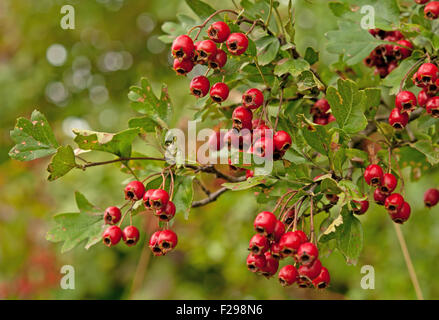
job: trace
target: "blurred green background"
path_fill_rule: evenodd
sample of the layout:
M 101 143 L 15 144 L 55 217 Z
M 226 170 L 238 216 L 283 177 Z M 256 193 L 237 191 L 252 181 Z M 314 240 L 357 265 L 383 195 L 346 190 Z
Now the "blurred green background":
M 230 193 L 213 204 L 192 211 L 188 221 L 178 216 L 175 228 L 179 235 L 179 244 L 175 252 L 165 257 L 150 257 L 148 251 L 142 252 L 143 244 L 132 248 L 120 245 L 110 250 L 99 243 L 88 251 L 79 246 L 67 254 L 60 254 L 60 246 L 45 241 L 45 235 L 53 213 L 75 211 L 74 190 L 80 190 L 94 203 L 101 207 L 122 204 L 122 182 L 128 177 L 112 166 L 92 168 L 86 172 L 74 171 L 62 179 L 51 183 L 46 182 L 47 159 L 26 163 L 9 160 L 7 154 L 12 145 L 9 134 L 18 116 L 28 117 L 35 107 L 47 116 L 59 141 L 72 144 L 71 128 L 91 128 L 98 131 L 116 132 L 127 127 L 127 120 L 136 115 L 129 107 L 127 96 L 129 86 L 137 83 L 141 76 L 147 76 L 157 91 L 163 81 L 167 83 L 175 108 L 175 127 L 191 116 L 195 98 L 188 94 L 189 78 L 177 77 L 169 65 L 169 47 L 158 40 L 163 22 L 175 20 L 176 13 L 193 14 L 182 0 L 150 0 L 146 1 L 116 0 L 63 1 L 53 0 L 1 0 L 0 8 L 0 299 L 129 299 L 414 299 L 415 295 L 392 224 L 382 209 L 373 204 L 367 215 L 360 217 L 364 226 L 364 249 L 357 266 L 347 266 L 339 251 L 321 260 L 330 271 L 333 284 L 327 291 L 281 288 L 276 279 L 266 280 L 247 271 L 245 264 L 248 242 L 253 232 L 252 221 L 258 209 L 253 192 Z M 439 208 L 429 211 L 423 208 L 422 197 L 424 190 L 438 184 L 439 174 L 436 170 L 420 181 L 408 183 L 407 195 L 412 206 L 412 219 L 402 227 L 425 297 L 439 299 L 439 281 L 435 278 L 439 254 Z M 309 45 L 321 52 L 320 71 L 328 72 L 325 66 L 338 59 L 326 53 L 324 33 L 336 27 L 336 19 L 327 8 L 327 1 L 295 1 L 296 10 L 297 42 L 300 53 Z M 75 7 L 76 27 L 73 31 L 60 28 L 61 7 L 69 3 Z M 75 290 L 62 290 L 59 285 L 61 266 L 67 264 L 75 268 Z M 374 290 L 361 290 L 362 265 L 373 265 L 376 278 Z M 232 1 L 207 1 L 216 9 L 233 8 Z M 154 227 L 136 216 L 136 223 L 144 226 L 149 236 Z M 140 243 L 146 243 L 144 231 Z M 288 1 L 282 0 L 282 10 Z M 216 123 L 203 123 L 210 127 Z

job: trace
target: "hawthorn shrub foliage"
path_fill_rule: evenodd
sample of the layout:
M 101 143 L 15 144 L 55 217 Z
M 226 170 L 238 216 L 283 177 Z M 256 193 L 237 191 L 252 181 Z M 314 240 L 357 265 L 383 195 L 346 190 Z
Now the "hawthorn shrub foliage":
M 363 229 L 357 215 L 366 213 L 371 201 L 383 205 L 394 222 L 403 223 L 410 219 L 411 205 L 405 201 L 402 169 L 410 167 L 410 179 L 418 179 L 439 163 L 438 142 L 439 135 L 437 70 L 439 38 L 433 31 L 436 15 L 425 9 L 425 1 L 399 7 L 396 0 L 380 1 L 334 1 L 327 4 L 338 20 L 338 29 L 327 32 L 327 50 L 340 56 L 336 63 L 324 66 L 319 60 L 319 52 L 310 47 L 300 52 L 296 49 L 295 38 L 294 12 L 290 1 L 284 19 L 280 19 L 277 1 L 259 0 L 243 0 L 235 10 L 216 10 L 200 0 L 185 0 L 197 17 L 177 14 L 177 21 L 164 23 L 162 41 L 169 44 L 174 61 L 169 70 L 174 69 L 189 93 L 194 94 L 194 120 L 215 120 L 224 129 L 230 129 L 224 137 L 219 131 L 210 147 L 215 151 L 230 147 L 262 156 L 269 151 L 273 156 L 272 172 L 258 171 L 257 165 L 230 162 L 230 172 L 222 172 L 217 166 L 184 161 L 180 164 L 165 162 L 165 149 L 174 143 L 165 135 L 170 130 L 173 107 L 165 84 L 157 96 L 145 77 L 127 95 L 132 108 L 141 115 L 130 120 L 127 129 L 116 133 L 74 130 L 76 146 L 59 144 L 43 114 L 36 110 L 29 119 L 19 118 L 10 136 L 16 144 L 9 153 L 12 159 L 28 161 L 52 155 L 48 169 L 50 182 L 75 169 L 85 170 L 97 165 L 116 164 L 133 180 L 121 188 L 120 203 L 111 203 L 103 213 L 79 192 L 75 194 L 78 212 L 56 214 L 46 239 L 62 243 L 62 253 L 85 241 L 85 249 L 101 242 L 111 247 L 122 240 L 129 246 L 136 245 L 140 232 L 131 222 L 136 214 L 153 215 L 159 220 L 159 229 L 151 235 L 148 244 L 154 255 L 165 255 L 178 244 L 177 230 L 171 230 L 174 215 L 183 215 L 188 220 L 191 208 L 205 205 L 230 192 L 252 189 L 262 212 L 255 213 L 254 227 L 256 234 L 250 241 L 247 262 L 249 270 L 270 277 L 277 274 L 281 258 L 289 262 L 280 269 L 277 277 L 284 287 L 296 283 L 301 287 L 325 288 L 330 282 L 329 272 L 320 261 L 319 249 L 326 254 L 337 248 L 346 258 L 347 263 L 355 265 L 363 248 Z M 193 186 L 203 172 L 227 181 L 217 190 L 194 195 Z M 375 29 L 366 31 L 360 27 L 362 4 L 375 7 Z M 137 138 L 158 145 L 155 155 L 141 154 L 131 148 Z M 104 152 L 111 155 L 108 161 L 92 162 L 86 160 L 88 152 Z M 424 201 L 429 208 L 439 201 L 439 191 L 434 188 L 427 191 Z M 320 226 L 314 226 L 314 217 L 318 214 L 327 216 Z M 242 101 L 236 102 L 228 96 L 232 91 L 243 95 Z M 230 135 L 239 135 L 239 145 L 229 144 Z

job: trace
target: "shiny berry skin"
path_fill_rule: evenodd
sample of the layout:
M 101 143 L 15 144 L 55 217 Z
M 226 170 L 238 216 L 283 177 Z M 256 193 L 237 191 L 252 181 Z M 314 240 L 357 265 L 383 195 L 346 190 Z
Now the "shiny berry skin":
M 317 100 L 314 104 L 312 108 L 311 106 L 310 113 L 313 115 L 319 116 L 326 115 L 330 108 L 329 102 L 325 99 L 322 98 L 322 99 Z
M 248 40 L 247 36 L 242 33 L 233 33 L 227 38 L 226 43 L 229 53 L 233 55 L 240 55 L 244 53 L 247 49 L 248 45 Z
M 138 181 L 133 181 L 129 183 L 128 184 L 124 190 L 126 200 L 131 200 L 136 201 L 142 199 L 145 192 L 145 187 L 142 182 Z
M 301 238 L 296 232 L 290 231 L 285 233 L 280 237 L 279 244 L 281 251 L 282 256 L 286 257 L 289 256 L 293 256 L 297 253 L 298 249 L 301 244 Z
M 437 96 L 429 99 L 426 105 L 426 110 L 428 114 L 435 118 L 439 118 L 439 97 Z
M 368 185 L 375 186 L 380 186 L 382 182 L 384 174 L 382 168 L 378 165 L 374 164 L 370 164 L 365 170 L 364 175 L 365 180 Z
M 438 189 L 430 188 L 432 189 L 428 189 L 424 194 L 424 203 L 427 208 L 430 208 L 436 205 L 439 201 L 439 191 Z
M 328 271 L 327 268 L 323 267 L 322 266 L 320 273 L 312 282 L 314 287 L 318 289 L 323 289 L 327 288 L 330 282 L 330 276 Z
M 179 76 L 180 75 L 185 75 L 191 71 L 193 70 L 194 65 L 192 61 L 188 59 L 184 60 L 181 60 L 175 59 L 173 64 L 173 68 Z
M 438 71 L 438 69 L 436 65 L 432 63 L 425 63 L 421 65 L 416 73 L 417 82 L 422 85 L 424 86 L 430 83 L 434 83 L 437 79 Z
M 176 234 L 171 230 L 164 230 L 160 232 L 157 243 L 164 255 L 175 248 L 178 242 L 178 238 Z
M 211 57 L 208 61 L 208 66 L 213 69 L 220 69 L 224 67 L 227 61 L 227 54 L 221 49 L 217 49 L 216 54 L 212 56 Z
M 282 236 L 285 232 L 285 227 L 284 223 L 279 220 L 277 220 L 276 225 L 274 231 L 273 238 L 274 236 L 274 241 L 278 242 L 281 238 Z
M 150 197 L 155 190 L 156 189 L 150 189 L 146 191 L 143 197 L 143 202 L 146 209 L 151 209 Z
M 411 212 L 411 208 L 409 204 L 406 202 L 404 202 L 401 208 L 395 213 L 390 213 L 390 216 L 391 218 L 395 223 L 402 224 L 408 220 L 410 216 Z
M 195 48 L 192 40 L 189 36 L 185 35 L 180 35 L 174 40 L 171 48 L 173 57 L 176 59 L 181 60 L 185 60 L 190 59 L 193 57 Z
M 211 87 L 210 94 L 211 97 L 215 102 L 220 103 L 226 100 L 229 94 L 229 88 L 225 83 L 219 82 L 217 83 L 216 83 Z
M 424 11 L 424 15 L 426 19 L 433 20 L 437 19 L 439 16 L 439 1 L 432 1 L 425 6 Z
M 214 131 L 209 138 L 208 142 L 209 146 L 209 149 L 213 151 L 218 151 L 222 149 L 224 145 L 224 137 L 225 133 L 221 131 Z
M 394 193 L 392 194 L 386 198 L 385 205 L 385 207 L 390 214 L 395 213 L 401 208 L 404 203 L 405 202 L 403 197 L 398 193 Z
M 250 253 L 248 256 L 246 261 L 248 270 L 252 272 L 257 272 L 262 271 L 266 264 L 266 260 L 265 255 L 254 255 Z
M 246 129 L 251 130 L 252 128 L 252 122 L 253 114 L 251 110 L 246 108 L 243 106 L 239 106 L 233 111 L 232 118 L 233 124 L 233 128 L 239 131 L 243 129 Z
M 209 92 L 210 87 L 210 83 L 207 77 L 203 76 L 197 76 L 192 79 L 190 85 L 190 90 L 192 94 L 198 98 L 200 98 L 206 96 Z
M 399 109 L 398 108 L 394 108 L 391 112 L 389 116 L 389 124 L 394 128 L 398 130 L 404 129 L 407 124 L 408 124 L 409 118 L 409 117 L 407 113 L 401 113 Z
M 117 207 L 111 206 L 106 209 L 104 215 L 104 220 L 105 224 L 108 224 L 113 225 L 119 222 L 121 218 L 121 212 L 119 208 Z
M 211 40 L 203 40 L 199 42 L 198 42 L 195 48 L 195 53 L 197 57 L 197 62 L 208 62 L 208 61 L 211 56 L 215 56 L 217 49 L 215 42 Z
M 315 259 L 311 264 L 303 265 L 301 265 L 298 269 L 299 277 L 302 281 L 311 282 L 318 277 L 321 271 L 322 267 L 322 265 L 319 259 Z
M 362 201 L 358 201 L 354 200 L 353 202 L 355 203 L 355 207 L 353 206 L 352 210 L 354 214 L 359 215 L 361 215 L 368 211 L 369 205 L 369 201 L 366 200 Z
M 151 235 L 149 242 L 149 247 L 154 255 L 156 256 L 160 256 L 164 254 L 163 253 L 158 243 L 161 232 L 162 231 L 157 231 Z
M 211 24 L 207 31 L 208 37 L 213 41 L 217 43 L 221 43 L 225 41 L 226 41 L 230 34 L 230 29 L 228 25 L 224 22 L 223 21 L 219 21 Z
M 309 241 L 307 235 L 301 230 L 297 230 L 295 231 L 294 231 L 299 237 L 301 240 L 301 244 L 305 243 Z
M 405 59 L 410 56 L 412 51 L 413 45 L 410 41 L 406 40 L 400 40 L 396 43 L 400 45 L 398 46 L 394 46 L 393 49 L 394 54 L 397 59 Z
M 273 137 L 274 146 L 276 151 L 284 151 L 288 150 L 292 143 L 292 141 L 291 137 L 287 132 L 280 130 L 275 133 Z
M 385 205 L 385 201 L 387 197 L 387 195 L 382 193 L 381 192 L 380 188 L 376 188 L 374 192 L 374 201 L 379 205 Z
M 265 252 L 265 256 L 266 262 L 265 266 L 260 270 L 262 275 L 266 277 L 266 278 L 270 278 L 272 276 L 276 274 L 279 266 L 279 262 L 278 259 L 274 258 L 271 254 L 270 252 Z
M 431 0 L 413 0 L 416 2 L 414 3 L 421 4 L 425 4 L 429 2 Z
M 150 196 L 149 199 L 151 206 L 154 210 L 158 210 L 164 208 L 166 208 L 166 206 L 169 200 L 169 196 L 168 192 L 162 189 L 155 189 Z
M 175 216 L 176 210 L 175 204 L 171 201 L 168 201 L 165 208 L 160 209 L 155 212 L 155 215 L 158 216 L 160 221 L 164 221 L 165 222 L 169 221 Z
M 120 242 L 122 236 L 122 232 L 119 226 L 114 225 L 109 227 L 104 231 L 104 232 L 102 236 L 104 244 L 109 247 L 113 246 Z
M 421 90 L 418 94 L 417 100 L 420 107 L 421 107 L 425 108 L 427 103 L 430 98 L 430 97 L 425 90 Z
M 282 268 L 281 268 L 279 272 L 278 279 L 281 285 L 285 287 L 294 284 L 298 279 L 298 272 L 295 266 L 291 265 L 287 265 Z
M 273 140 L 267 137 L 262 137 L 254 142 L 253 146 L 250 149 L 250 153 L 262 158 L 272 158 L 273 156 L 274 143 Z
M 246 150 L 250 147 L 252 139 L 252 135 L 248 129 L 246 129 L 239 131 L 233 128 L 226 133 L 225 132 L 223 139 L 225 147 L 226 145 L 229 149 L 232 147 L 236 149 L 242 150 Z
M 264 97 L 262 92 L 259 90 L 255 88 L 250 88 L 252 89 L 248 89 L 243 95 L 242 98 L 242 102 L 245 107 L 251 109 L 256 109 L 262 105 L 264 101 Z
M 382 184 L 380 188 L 381 193 L 385 195 L 389 195 L 396 189 L 398 181 L 394 175 L 390 173 L 386 173 L 383 177 Z
M 259 255 L 263 254 L 269 250 L 270 246 L 268 239 L 263 235 L 258 233 L 253 236 L 250 241 L 248 250 L 249 249 L 253 255 Z
M 336 121 L 336 119 L 334 115 L 333 114 L 329 114 L 328 119 L 328 123 L 330 123 Z
M 395 106 L 402 112 L 411 112 L 415 110 L 417 105 L 416 97 L 412 92 L 408 91 L 402 91 L 397 94 L 395 101 Z
M 296 254 L 297 260 L 298 262 L 303 265 L 309 265 L 313 263 L 318 257 L 318 250 L 316 246 L 313 243 L 309 242 L 305 242 L 300 245 L 297 251 L 297 256 Z
M 257 232 L 262 234 L 266 236 L 273 234 L 276 226 L 277 220 L 276 216 L 271 212 L 265 211 L 263 211 L 257 215 L 254 221 L 254 227 Z
M 126 245 L 129 246 L 134 246 L 138 241 L 140 236 L 139 231 L 135 226 L 126 226 L 122 232 L 122 238 Z
M 272 257 L 278 260 L 282 259 L 283 257 L 282 252 L 281 254 L 281 249 L 278 243 L 274 242 L 271 245 L 270 250 L 270 254 L 271 252 Z
M 313 117 L 313 121 L 315 124 L 322 125 L 327 125 L 329 123 L 328 119 L 329 121 L 328 117 L 324 116 L 315 116 Z

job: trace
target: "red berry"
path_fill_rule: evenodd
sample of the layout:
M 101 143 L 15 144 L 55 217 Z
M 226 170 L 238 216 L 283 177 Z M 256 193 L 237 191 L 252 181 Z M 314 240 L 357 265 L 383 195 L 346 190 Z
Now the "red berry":
M 265 252 L 269 250 L 270 246 L 268 239 L 263 235 L 258 233 L 253 236 L 250 241 L 249 245 L 249 249 L 253 255 L 260 255 L 265 253 Z
M 173 65 L 174 70 L 175 70 L 178 75 L 185 75 L 191 71 L 192 71 L 194 65 L 192 61 L 192 60 L 187 59 L 185 60 L 181 60 L 175 59 Z
M 321 116 L 326 115 L 330 108 L 329 102 L 325 99 L 323 98 L 318 100 L 317 100 L 311 108 L 310 111 L 311 114 L 317 116 Z
M 210 85 L 210 83 L 207 77 L 203 76 L 197 76 L 192 79 L 190 85 L 190 90 L 192 94 L 198 98 L 200 98 L 206 96 L 209 91 Z
M 264 97 L 262 92 L 256 88 L 252 88 L 248 90 L 243 94 L 242 99 L 243 105 L 247 108 L 252 109 L 256 109 L 262 105 L 264 101 Z
M 246 150 L 250 147 L 252 139 L 252 136 L 249 130 L 245 130 L 237 131 L 239 130 L 232 128 L 234 129 L 229 130 L 224 136 L 223 141 L 224 141 L 224 145 L 228 146 L 229 150 L 232 147 L 236 149 L 242 150 Z
M 109 247 L 116 245 L 120 240 L 122 236 L 122 232 L 120 228 L 118 226 L 114 225 L 113 226 L 109 226 L 104 232 L 102 236 L 104 244 Z
M 225 134 L 221 131 L 214 131 L 209 138 L 208 145 L 209 143 L 209 149 L 213 151 L 218 151 L 222 149 L 224 145 L 224 140 L 223 142 L 224 136 Z
M 230 34 L 230 28 L 225 22 L 219 21 L 211 24 L 207 31 L 208 37 L 212 40 L 217 43 L 221 43 L 225 41 L 226 41 Z
M 178 242 L 178 238 L 176 234 L 171 230 L 165 230 L 161 231 L 157 242 L 163 254 L 164 255 L 175 248 Z
M 113 225 L 119 222 L 121 218 L 121 212 L 119 208 L 117 207 L 112 206 L 110 207 L 109 207 L 105 210 L 104 217 L 105 224 L 108 224 Z
M 308 286 L 310 286 L 313 280 L 317 278 L 319 275 L 321 271 L 322 267 L 322 265 L 319 259 L 315 259 L 311 264 L 303 265 L 301 265 L 298 269 L 299 276 L 300 280 Z
M 322 125 L 327 125 L 329 123 L 328 119 L 329 120 L 327 116 L 315 116 L 313 117 L 313 121 L 315 124 Z
M 413 0 L 416 2 L 414 3 L 421 4 L 425 4 L 431 0 Z
M 439 16 L 439 1 L 432 1 L 425 6 L 424 11 L 425 18 L 431 20 L 437 19 Z
M 279 244 L 275 242 L 274 241 L 271 245 L 270 250 L 272 257 L 278 260 L 283 258 L 283 256 L 281 252 L 281 248 Z
M 426 207 L 430 208 L 436 205 L 439 201 L 439 191 L 438 189 L 430 188 L 432 189 L 428 189 L 424 194 L 424 203 Z
M 330 282 L 330 276 L 328 271 L 327 268 L 323 267 L 322 266 L 320 273 L 312 282 L 315 288 L 322 289 L 327 288 Z
M 187 60 L 192 58 L 194 53 L 195 48 L 192 40 L 189 36 L 185 35 L 180 35 L 174 40 L 171 48 L 172 50 L 172 54 L 176 59 L 181 60 Z
M 151 206 L 154 210 L 158 210 L 164 208 L 166 208 L 166 206 L 169 200 L 169 196 L 168 192 L 162 189 L 155 189 L 150 196 L 149 199 Z
M 136 201 L 142 199 L 145 192 L 145 187 L 142 182 L 138 181 L 132 181 L 125 187 L 124 191 L 126 200 L 132 200 Z
M 333 114 L 329 114 L 328 119 L 328 123 L 330 123 L 336 121 L 336 119 Z
M 370 164 L 365 170 L 364 175 L 365 180 L 368 185 L 376 186 L 380 186 L 382 182 L 384 173 L 383 172 L 382 168 L 378 165 L 374 164 Z
M 399 109 L 398 108 L 394 108 L 391 112 L 389 116 L 389 124 L 396 129 L 399 130 L 403 129 L 408 124 L 409 118 L 408 114 L 406 113 L 401 113 Z
M 252 128 L 252 120 L 253 114 L 251 110 L 246 108 L 243 106 L 239 106 L 233 111 L 232 118 L 233 124 L 233 128 L 239 131 L 243 129 L 246 129 L 251 130 Z
M 436 65 L 432 63 L 425 63 L 421 65 L 416 73 L 417 82 L 421 85 L 426 86 L 427 84 L 434 83 L 437 79 L 438 69 Z M 439 2 L 435 2 L 438 3 L 439 5 Z
M 354 214 L 361 215 L 368 211 L 369 206 L 369 202 L 366 200 L 362 201 L 358 201 L 354 200 L 355 206 L 352 210 Z
M 393 48 L 394 54 L 397 59 L 405 59 L 411 55 L 411 50 L 412 52 L 413 45 L 410 41 L 406 40 L 400 40 L 396 42 L 401 46 L 394 46 Z
M 254 171 L 252 170 L 246 170 L 246 179 L 248 179 L 254 176 Z
M 386 173 L 383 177 L 382 186 L 381 184 L 380 190 L 382 194 L 386 195 L 390 195 L 396 188 L 398 182 L 396 178 L 393 174 L 389 173 Z
M 209 59 L 208 62 L 209 67 L 213 69 L 220 69 L 224 67 L 227 61 L 227 54 L 221 49 L 217 49 L 216 54 Z
M 285 232 L 285 226 L 283 222 L 279 220 L 277 220 L 276 225 L 274 231 L 274 241 L 278 242 L 281 238 L 282 236 Z
M 421 90 L 418 94 L 417 100 L 419 105 L 420 106 L 424 108 L 425 108 L 427 103 L 430 98 L 430 97 L 425 90 Z
M 374 192 L 374 198 L 375 202 L 379 205 L 384 205 L 387 197 L 387 195 L 382 193 L 381 192 L 380 188 L 376 188 Z
M 227 47 L 230 54 L 235 55 L 240 55 L 244 53 L 247 49 L 248 45 L 248 40 L 247 36 L 241 33 L 231 33 L 226 42 Z
M 391 73 L 392 71 L 398 67 L 398 65 L 397 61 L 393 61 L 388 64 L 387 73 Z
M 165 207 L 158 210 L 157 210 L 155 214 L 159 217 L 159 220 L 167 222 L 168 221 L 169 221 L 175 216 L 176 210 L 175 204 L 171 201 L 168 201 Z
M 313 263 L 318 257 L 318 250 L 317 248 L 314 244 L 310 242 L 305 242 L 307 243 L 302 243 L 299 247 L 297 253 L 297 259 L 300 264 L 305 265 L 309 265 Z
M 299 237 L 301 240 L 301 244 L 305 243 L 309 241 L 307 235 L 301 230 L 297 230 L 295 231 L 294 231 Z
M 385 207 L 390 214 L 396 213 L 403 205 L 404 203 L 405 202 L 403 197 L 398 193 L 394 193 L 392 194 L 386 198 L 385 205 Z
M 437 96 L 429 99 L 426 105 L 426 109 L 427 113 L 432 115 L 432 117 L 437 118 L 439 118 L 439 97 Z
M 402 91 L 398 93 L 396 97 L 395 102 L 396 107 L 401 111 L 399 112 L 411 112 L 416 109 L 417 103 L 415 95 L 412 92 L 408 91 Z
M 122 233 L 122 237 L 124 242 L 129 246 L 133 246 L 138 242 L 140 235 L 139 236 L 139 231 L 136 227 L 131 225 L 132 226 L 129 226 L 125 227 Z
M 266 277 L 266 278 L 270 278 L 271 276 L 275 275 L 278 269 L 279 265 L 279 261 L 275 258 L 272 256 L 270 252 L 265 252 L 265 256 L 266 262 L 265 266 L 260 270 L 262 275 Z
M 266 264 L 266 259 L 265 255 L 254 255 L 250 253 L 248 256 L 246 261 L 248 270 L 252 272 L 257 272 L 262 271 Z
M 287 265 L 280 269 L 278 277 L 280 284 L 285 287 L 288 286 L 292 285 L 294 283 L 298 280 L 298 272 L 294 265 Z
M 164 254 L 163 253 L 158 243 L 161 232 L 162 231 L 157 231 L 151 235 L 149 242 L 149 247 L 154 255 L 156 256 L 160 256 Z
M 281 251 L 282 256 L 285 257 L 289 256 L 293 256 L 297 253 L 298 249 L 301 244 L 301 239 L 299 235 L 295 232 L 290 231 L 283 234 L 279 240 L 279 244 Z
M 290 135 L 286 132 L 281 130 L 276 132 L 273 137 L 274 146 L 276 151 L 279 151 L 284 152 L 289 149 L 292 143 L 292 140 Z
M 263 234 L 267 236 L 273 233 L 275 229 L 277 220 L 276 216 L 271 212 L 265 211 L 263 211 L 257 215 L 254 221 L 254 227 L 257 232 Z
M 155 190 L 156 189 L 150 189 L 146 191 L 143 197 L 143 202 L 146 209 L 151 209 L 150 197 Z
M 225 83 L 219 82 L 217 83 L 216 83 L 211 87 L 210 94 L 211 97 L 215 102 L 220 103 L 226 100 L 229 94 L 229 90 L 228 86 Z
M 262 137 L 254 142 L 253 146 L 251 147 L 250 152 L 251 153 L 259 157 L 266 158 L 270 158 L 273 156 L 273 152 L 274 146 L 273 140 L 267 137 Z
M 390 214 L 391 219 L 396 223 L 402 224 L 409 219 L 411 213 L 411 209 L 410 205 L 406 202 L 404 202 L 402 206 L 397 212 L 391 213 Z
M 197 63 L 200 62 L 207 63 L 210 57 L 216 55 L 217 48 L 215 43 L 211 40 L 204 40 L 197 43 L 195 47 L 195 53 L 197 57 Z

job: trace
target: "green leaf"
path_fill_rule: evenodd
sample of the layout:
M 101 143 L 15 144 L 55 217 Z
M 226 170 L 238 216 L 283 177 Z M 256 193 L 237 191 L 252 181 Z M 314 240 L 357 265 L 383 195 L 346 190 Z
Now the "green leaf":
M 430 164 L 435 165 L 439 163 L 439 149 L 437 146 L 433 146 L 432 142 L 428 140 L 422 140 L 410 145 L 414 148 L 425 155 L 427 159 L 427 160 Z
M 253 187 L 261 184 L 266 185 L 272 185 L 278 181 L 279 180 L 275 179 L 265 176 L 255 176 L 241 182 L 231 183 L 224 183 L 221 185 L 233 191 L 239 191 L 249 189 Z
M 341 180 L 338 184 L 338 185 L 344 193 L 346 195 L 345 202 L 352 201 L 350 200 L 355 200 L 360 201 L 365 199 L 365 195 L 361 192 L 356 184 L 349 180 Z
M 313 47 L 308 47 L 306 50 L 304 58 L 309 64 L 309 65 L 313 65 L 315 63 L 319 60 L 319 53 L 312 48 Z
M 382 82 L 383 86 L 389 87 L 389 95 L 393 95 L 398 94 L 401 81 L 404 77 L 409 71 L 418 61 L 417 59 L 409 58 L 403 60 L 396 69 L 393 70 Z M 411 78 L 415 71 L 416 73 L 416 68 L 414 68 L 411 73 L 407 75 L 406 85 L 411 83 Z
M 274 74 L 277 76 L 281 76 L 287 73 L 289 73 L 294 77 L 295 77 L 299 75 L 304 71 L 309 69 L 310 67 L 309 63 L 305 60 L 301 58 L 297 59 L 289 59 L 285 61 L 281 64 L 276 65 L 276 66 L 274 70 Z
M 195 14 L 196 14 L 203 20 L 210 16 L 211 14 L 215 12 L 215 9 L 214 9 L 208 4 L 202 1 L 198 0 L 185 0 L 187 4 L 192 10 Z
M 191 209 L 193 198 L 193 182 L 194 176 L 176 176 L 175 180 L 174 189 L 174 194 L 173 201 L 176 207 L 176 214 L 183 214 L 186 220 L 188 217 Z
M 145 132 L 155 132 L 156 126 L 157 126 L 155 122 L 148 116 L 142 116 L 144 117 L 139 117 L 130 119 L 128 122 L 129 127 L 132 128 L 139 128 L 143 130 Z
M 279 41 L 276 37 L 272 36 L 265 36 L 255 41 L 256 46 L 258 50 L 258 61 L 261 66 L 267 65 L 275 59 L 277 54 L 279 50 L 280 45 Z
M 324 126 L 318 125 L 309 125 L 302 128 L 302 134 L 307 144 L 320 153 L 324 155 L 328 155 L 329 145 L 329 137 L 327 132 Z
M 367 120 L 364 114 L 364 104 L 366 99 L 364 91 L 359 91 L 356 83 L 350 80 L 346 80 L 338 79 L 338 90 L 332 86 L 328 88 L 326 97 L 331 107 L 332 112 L 340 128 L 349 133 L 355 133 L 364 129 L 367 125 Z
M 60 146 L 57 151 L 57 152 L 53 157 L 51 162 L 48 166 L 47 170 L 50 174 L 48 178 L 49 182 L 55 180 L 65 175 L 71 170 L 77 166 L 74 153 L 72 147 L 69 145 L 65 146 Z
M 336 227 L 336 235 L 337 247 L 340 251 L 345 257 L 348 264 L 356 264 L 357 262 L 363 247 L 363 229 L 360 221 L 350 212 L 344 207 L 341 213 L 343 222 L 340 226 Z
M 288 19 L 284 26 L 288 37 L 290 42 L 293 43 L 294 43 L 295 39 L 295 30 L 294 26 L 295 26 L 294 16 L 292 8 L 292 0 L 289 0 L 288 7 Z
M 11 138 L 16 144 L 9 152 L 9 156 L 13 159 L 23 161 L 28 161 L 44 157 L 56 153 L 59 145 L 47 120 L 44 115 L 37 110 L 34 110 L 30 120 L 21 117 L 17 119 L 15 127 L 10 133 Z
M 76 192 L 75 195 L 78 208 L 80 212 L 70 213 L 64 213 L 58 214 L 53 217 L 53 223 L 46 235 L 46 239 L 53 242 L 64 242 L 62 246 L 61 252 L 64 253 L 72 249 L 82 242 L 86 240 L 85 249 L 88 249 L 92 246 L 100 241 L 104 226 L 103 215 L 99 213 L 98 209 L 93 206 L 81 193 Z
M 87 130 L 72 129 L 76 136 L 74 140 L 78 145 L 80 149 L 87 150 L 101 151 L 114 154 L 120 157 L 129 157 L 131 153 L 131 146 L 134 139 L 135 139 L 141 130 L 137 128 L 133 128 L 122 131 L 118 133 L 110 133 L 98 132 Z
M 375 116 L 381 101 L 381 90 L 378 88 L 366 88 L 365 90 L 364 88 L 365 96 L 365 110 L 368 117 L 368 118 L 373 119 Z

